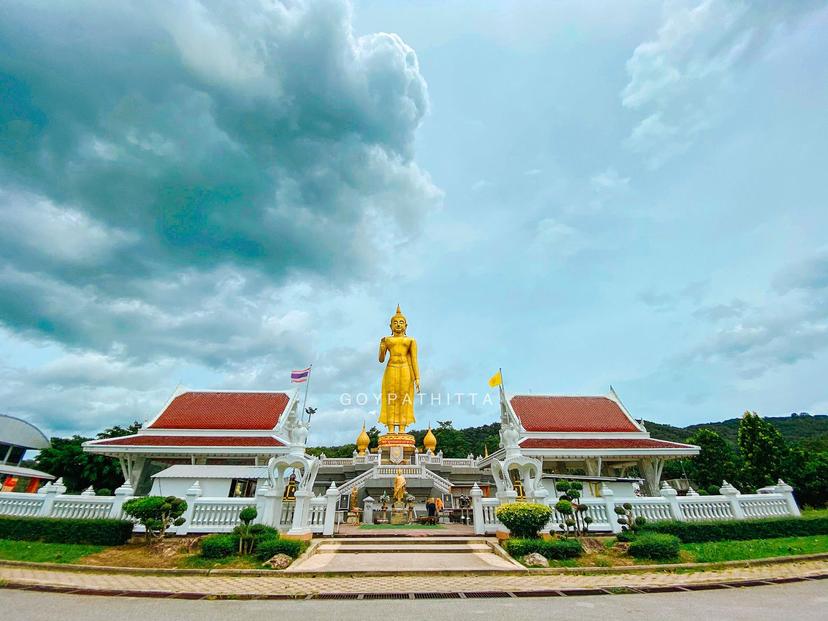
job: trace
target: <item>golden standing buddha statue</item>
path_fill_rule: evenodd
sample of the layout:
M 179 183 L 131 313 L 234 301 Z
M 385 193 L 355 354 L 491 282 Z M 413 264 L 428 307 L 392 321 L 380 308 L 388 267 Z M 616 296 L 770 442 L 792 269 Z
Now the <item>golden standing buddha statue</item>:
M 382 398 L 379 422 L 387 426 L 389 433 L 405 433 L 405 427 L 414 423 L 414 394 L 419 391 L 419 370 L 417 358 L 417 344 L 415 339 L 406 335 L 407 322 L 398 305 L 396 312 L 390 323 L 392 334 L 381 339 L 379 347 L 379 362 L 383 363 L 388 356 L 388 362 L 382 380 Z

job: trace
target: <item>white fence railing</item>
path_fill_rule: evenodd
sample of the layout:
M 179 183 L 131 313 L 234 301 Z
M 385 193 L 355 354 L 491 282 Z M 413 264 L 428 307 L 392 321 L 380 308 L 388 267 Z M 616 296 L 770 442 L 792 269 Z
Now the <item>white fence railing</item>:
M 199 483 L 195 482 L 186 494 L 187 508 L 184 517 L 184 524 L 173 529 L 176 534 L 230 532 L 240 523 L 239 515 L 244 508 L 254 506 L 257 510 L 256 522 L 272 526 L 280 530 L 299 534 L 306 533 L 333 534 L 336 505 L 341 493 L 334 486 L 321 496 L 314 496 L 309 492 L 297 492 L 294 499 L 286 499 L 262 485 L 255 498 L 226 498 L 202 497 Z M 104 518 L 124 519 L 123 504 L 134 496 L 132 488 L 127 485 L 117 489 L 114 496 L 95 496 L 91 488 L 80 495 L 66 495 L 66 489 L 60 478 L 55 484 L 49 483 L 36 494 L 6 492 L 0 493 L 0 515 L 14 516 L 93 519 Z M 143 532 L 143 527 L 136 525 L 136 532 Z
M 621 528 L 615 508 L 630 504 L 630 510 L 635 517 L 645 517 L 648 521 L 669 520 L 692 521 L 759 518 L 789 516 L 799 516 L 800 512 L 792 493 L 792 488 L 780 480 L 771 493 L 753 494 L 742 494 L 731 485 L 724 482 L 720 496 L 702 496 L 697 494 L 679 497 L 674 489 L 666 486 L 661 489 L 661 495 L 656 497 L 615 497 L 611 490 L 604 487 L 600 498 L 585 498 L 580 502 L 588 507 L 584 515 L 593 518 L 589 530 L 598 532 L 603 531 L 620 532 Z M 496 519 L 495 510 L 502 502 L 497 498 L 483 498 L 481 490 L 476 486 L 472 491 L 473 508 L 475 519 L 475 533 L 486 534 L 508 530 Z M 557 498 L 538 499 L 553 508 L 553 515 L 545 530 L 559 530 L 565 518 L 554 509 Z

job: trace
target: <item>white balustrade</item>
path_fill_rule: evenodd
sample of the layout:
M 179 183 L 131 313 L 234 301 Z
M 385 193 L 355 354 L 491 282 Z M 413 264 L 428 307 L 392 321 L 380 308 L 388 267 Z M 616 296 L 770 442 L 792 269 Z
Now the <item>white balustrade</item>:
M 788 504 L 782 495 L 774 494 L 756 494 L 754 495 L 742 495 L 738 497 L 738 501 L 741 505 L 746 518 L 759 518 L 776 517 L 790 515 Z
M 309 527 L 313 533 L 322 533 L 324 528 L 326 508 L 327 501 L 325 496 L 319 496 L 311 499 L 308 522 Z
M 450 483 L 421 464 L 414 466 L 377 465 L 337 489 L 333 484 L 323 496 L 313 497 L 308 491 L 302 498 L 302 514 L 296 515 L 296 502 L 262 494 L 256 498 L 213 498 L 200 496 L 200 488 L 196 481 L 187 494 L 186 527 L 175 529 L 178 534 L 217 532 L 230 532 L 240 522 L 239 514 L 245 507 L 261 505 L 257 521 L 271 525 L 282 531 L 300 528 L 319 534 L 332 535 L 336 524 L 343 517 L 337 515 L 336 505 L 341 495 L 348 496 L 355 485 L 362 486 L 369 478 L 393 478 L 399 469 L 404 475 L 430 478 L 438 488 L 447 487 Z M 619 531 L 614 509 L 629 503 L 633 515 L 653 521 L 677 519 L 683 521 L 694 521 L 776 517 L 800 514 L 789 486 L 781 482 L 770 493 L 742 494 L 730 485 L 726 489 L 728 494 L 712 496 L 692 495 L 677 497 L 671 489 L 663 488 L 661 497 L 614 497 L 608 488 L 602 488 L 603 497 L 585 498 L 579 501 L 588 508 L 582 515 L 592 517 L 589 531 Z M 66 495 L 64 486 L 58 482 L 35 493 L 0 492 L 0 515 L 91 519 L 123 516 L 121 506 L 134 492 L 127 486 L 118 489 L 115 496 L 97 497 L 88 492 L 81 495 Z M 484 498 L 478 485 L 471 491 L 475 533 L 490 534 L 503 529 L 496 516 L 496 509 L 502 503 L 500 498 Z M 545 500 L 553 509 L 553 516 L 546 528 L 556 531 L 565 517 L 554 510 L 557 499 L 552 497 Z
M 25 516 L 38 516 L 45 501 L 45 496 L 31 493 L 20 493 L 4 492 L 0 494 L 0 515 Z
M 239 514 L 244 508 L 255 505 L 255 500 L 251 498 L 196 498 L 191 520 L 187 531 L 191 533 L 206 532 L 229 532 L 240 523 Z
M 681 519 L 686 521 L 719 520 L 733 519 L 732 507 L 726 497 L 718 496 L 705 496 L 699 495 L 680 497 L 677 499 L 681 512 Z
M 59 518 L 73 518 L 98 519 L 109 518 L 112 506 L 114 501 L 114 497 L 78 496 L 62 496 L 55 499 L 50 516 L 50 517 Z

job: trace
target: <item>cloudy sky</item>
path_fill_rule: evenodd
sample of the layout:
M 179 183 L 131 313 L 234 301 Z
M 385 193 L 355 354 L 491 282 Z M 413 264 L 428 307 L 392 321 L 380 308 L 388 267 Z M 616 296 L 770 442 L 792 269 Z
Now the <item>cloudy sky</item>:
M 398 302 L 419 345 L 424 391 L 443 395 L 441 403 L 418 408 L 418 426 L 446 418 L 461 426 L 494 422 L 496 408 L 481 404 L 489 375 L 501 366 L 510 392 L 604 394 L 612 383 L 634 416 L 676 424 L 725 419 L 750 409 L 769 415 L 828 412 L 828 180 L 828 5 L 824 2 L 458 2 L 324 1 L 198 2 L 7 2 L 0 23 L 0 411 L 31 420 L 52 434 L 84 433 L 153 416 L 178 384 L 191 388 L 278 389 L 289 387 L 289 371 L 314 363 L 310 402 L 319 408 L 311 440 L 316 443 L 350 442 L 363 419 L 373 421 L 376 406 L 342 405 L 340 394 L 375 393 L 382 373 L 375 352 Z M 446 405 L 446 393 L 478 393 L 477 402 Z

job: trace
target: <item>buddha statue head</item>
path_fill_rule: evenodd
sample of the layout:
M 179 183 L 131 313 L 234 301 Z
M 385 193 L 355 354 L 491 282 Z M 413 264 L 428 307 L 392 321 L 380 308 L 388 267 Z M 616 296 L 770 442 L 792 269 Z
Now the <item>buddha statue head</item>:
M 391 318 L 390 325 L 393 336 L 406 335 L 407 321 L 405 317 L 401 312 L 400 307 L 398 304 L 395 315 Z

